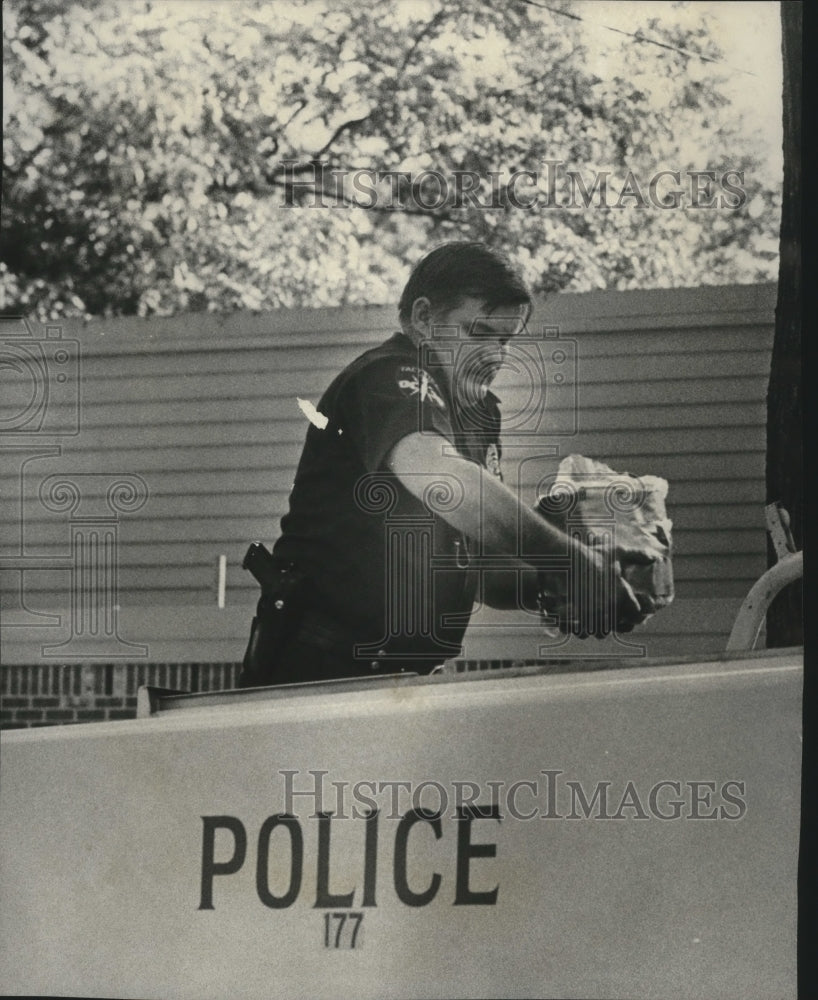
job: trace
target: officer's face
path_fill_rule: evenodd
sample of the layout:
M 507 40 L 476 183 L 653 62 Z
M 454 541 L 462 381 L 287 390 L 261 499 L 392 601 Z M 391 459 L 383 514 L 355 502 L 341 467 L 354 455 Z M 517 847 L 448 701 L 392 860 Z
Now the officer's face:
M 489 312 L 479 299 L 469 297 L 458 307 L 433 317 L 433 341 L 435 346 L 452 352 L 453 364 L 450 373 L 453 392 L 461 403 L 468 404 L 480 401 L 504 363 L 509 340 L 523 329 L 526 312 L 525 306 L 499 306 Z

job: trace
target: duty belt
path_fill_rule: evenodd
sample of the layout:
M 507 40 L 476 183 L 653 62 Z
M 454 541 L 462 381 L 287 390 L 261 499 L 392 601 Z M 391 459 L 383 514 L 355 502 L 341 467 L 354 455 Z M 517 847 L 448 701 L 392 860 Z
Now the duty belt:
M 414 658 L 391 656 L 385 648 L 378 650 L 375 656 L 370 659 L 354 656 L 354 647 L 360 644 L 360 634 L 356 635 L 320 610 L 308 607 L 304 612 L 294 640 L 320 648 L 342 661 L 349 670 L 349 676 L 411 672 L 422 674 L 430 672 L 432 668 L 443 662 L 444 657 L 419 656 Z

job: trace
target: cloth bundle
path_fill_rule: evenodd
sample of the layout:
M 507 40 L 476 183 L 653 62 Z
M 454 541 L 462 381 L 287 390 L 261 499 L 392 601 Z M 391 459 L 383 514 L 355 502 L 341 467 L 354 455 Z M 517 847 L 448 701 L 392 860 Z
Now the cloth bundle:
M 617 473 L 607 465 L 581 455 L 570 455 L 561 461 L 556 477 L 538 500 L 537 507 L 540 513 L 563 528 L 581 525 L 589 545 L 613 524 L 614 546 L 623 577 L 633 589 L 647 616 L 669 605 L 674 597 L 672 562 L 672 522 L 667 516 L 665 505 L 668 489 L 667 481 L 659 477 Z

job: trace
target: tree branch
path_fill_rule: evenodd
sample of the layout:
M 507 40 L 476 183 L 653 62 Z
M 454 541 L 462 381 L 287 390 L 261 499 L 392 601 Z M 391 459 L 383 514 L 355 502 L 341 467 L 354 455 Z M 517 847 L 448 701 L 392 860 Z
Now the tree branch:
M 337 128 L 325 145 L 314 154 L 314 159 L 318 159 L 324 153 L 328 150 L 344 131 L 368 120 L 371 116 L 371 112 L 360 118 L 350 120 L 345 122 Z
M 414 40 L 401 63 L 398 73 L 398 80 L 402 76 L 414 54 L 423 40 L 427 37 L 445 20 L 448 15 L 448 11 L 444 7 L 423 27 Z

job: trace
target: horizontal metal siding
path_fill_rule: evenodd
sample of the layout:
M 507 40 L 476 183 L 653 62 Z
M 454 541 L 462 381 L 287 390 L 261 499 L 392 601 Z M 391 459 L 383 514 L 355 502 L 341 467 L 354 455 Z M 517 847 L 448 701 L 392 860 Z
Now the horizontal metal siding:
M 228 556 L 228 604 L 252 609 L 256 587 L 239 565 L 246 542 L 255 537 L 274 542 L 307 426 L 297 406 L 296 395 L 316 401 L 336 373 L 366 347 L 379 342 L 394 329 L 394 312 L 382 308 L 282 312 L 265 316 L 188 316 L 158 320 L 115 320 L 66 330 L 80 341 L 82 356 L 81 434 L 61 440 L 61 456 L 28 464 L 22 490 L 28 549 L 42 555 L 67 553 L 66 516 L 49 512 L 36 499 L 37 482 L 51 473 L 121 472 L 139 474 L 147 483 L 150 498 L 140 512 L 120 522 L 120 603 L 123 608 L 214 604 L 216 559 L 221 552 Z M 774 289 L 770 286 L 563 296 L 538 304 L 530 327 L 536 334 L 544 324 L 558 324 L 561 339 L 577 339 L 577 379 L 547 398 L 547 418 L 562 426 L 569 417 L 572 391 L 579 397 L 577 434 L 536 440 L 506 435 L 505 480 L 533 503 L 537 482 L 558 464 L 559 458 L 535 457 L 542 444 L 603 459 L 618 470 L 661 475 L 670 481 L 669 512 L 675 523 L 677 593 L 680 601 L 703 597 L 735 599 L 765 568 L 764 503 L 765 398 L 773 330 Z M 25 590 L 35 608 L 65 607 L 67 571 L 26 571 Z M 7 524 L 17 521 L 12 472 L 0 476 L 0 513 Z M 526 388 L 510 379 L 503 389 L 506 412 L 518 409 Z M 667 638 L 684 646 L 698 626 L 675 615 L 680 634 Z M 2 556 L 19 551 L 14 530 L 4 532 Z M 180 614 L 178 641 L 196 644 Z M 205 637 L 197 659 L 209 659 Z

